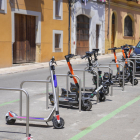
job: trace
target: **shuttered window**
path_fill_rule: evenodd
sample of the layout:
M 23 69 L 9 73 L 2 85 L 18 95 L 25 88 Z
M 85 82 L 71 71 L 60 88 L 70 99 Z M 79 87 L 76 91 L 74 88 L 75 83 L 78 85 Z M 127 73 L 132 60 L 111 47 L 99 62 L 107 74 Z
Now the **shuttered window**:
M 5 6 L 4 2 L 6 2 L 4 0 L 0 0 L 0 10 L 5 10 Z
M 59 30 L 53 30 L 53 52 L 63 52 L 63 31 Z
M 60 42 L 61 34 L 55 34 L 55 49 L 58 48 L 60 48 Z
M 55 0 L 55 16 L 60 16 L 60 1 L 59 0 Z
M 124 36 L 133 36 L 132 22 L 132 18 L 131 20 L 130 16 L 126 16 L 125 20 L 124 23 L 125 21 L 124 28 Z

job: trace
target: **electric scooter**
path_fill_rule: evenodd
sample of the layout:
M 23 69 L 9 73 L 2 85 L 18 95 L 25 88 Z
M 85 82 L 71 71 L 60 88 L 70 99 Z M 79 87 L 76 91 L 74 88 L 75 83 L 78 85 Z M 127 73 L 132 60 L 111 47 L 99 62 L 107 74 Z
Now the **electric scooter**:
M 76 87 L 74 92 L 72 93 L 69 91 L 68 91 L 70 96 L 70 94 L 73 94 L 75 96 L 71 98 L 72 97 L 66 97 L 64 93 L 63 95 L 63 91 L 60 97 L 59 95 L 59 105 L 70 106 L 74 106 L 78 107 L 79 105 L 79 85 L 76 78 L 74 77 L 73 77 L 76 83 Z M 92 106 L 92 104 L 89 97 L 86 97 L 82 96 L 81 101 L 81 109 L 85 111 L 87 111 L 91 110 Z M 52 93 L 49 93 L 49 97 L 50 101 L 52 104 L 53 106 L 54 104 L 54 97 Z M 55 74 L 55 83 L 57 83 L 57 78 Z M 55 72 L 55 67 L 53 67 L 53 71 Z M 68 55 L 71 56 L 73 55 Z
M 127 57 L 127 53 L 129 49 L 125 47 L 127 46 L 125 45 L 123 46 L 120 47 L 122 48 L 117 48 L 115 47 L 107 50 L 112 50 L 114 53 L 114 58 L 116 59 L 111 60 L 116 63 L 119 62 L 117 60 L 116 52 L 114 52 L 118 49 L 122 49 L 123 55 L 123 57 L 125 57 L 123 60 L 124 61 L 125 61 L 125 65 L 124 69 L 125 77 L 125 83 L 126 83 L 130 82 L 132 85 L 132 80 L 133 82 L 132 78 L 133 78 L 132 72 L 133 70 L 131 69 L 133 68 L 127 65 L 127 60 L 126 62 L 125 59 Z M 123 73 L 124 72 L 120 71 L 119 66 L 120 65 L 116 64 L 117 70 L 117 71 L 116 75 L 113 75 L 112 77 L 112 81 L 115 83 L 119 83 L 120 86 L 124 85 L 123 84 L 123 79 L 121 78 L 123 74 Z M 109 73 L 105 72 L 103 78 L 103 80 L 107 80 L 109 76 Z M 136 85 L 136 81 L 134 84 Z M 138 79 L 133 80 L 135 81 Z
M 91 64 L 92 60 L 92 56 L 95 52 L 95 50 L 94 50 L 90 52 L 86 52 L 86 55 L 82 57 L 82 59 L 87 58 L 88 60 L 88 64 L 87 71 L 93 75 L 94 78 L 95 76 L 95 74 L 93 70 L 92 63 Z M 97 77 L 96 79 L 96 83 L 95 85 L 96 87 L 94 88 L 89 88 L 85 87 L 85 91 L 90 91 L 87 93 L 82 93 L 83 96 L 86 97 L 92 98 L 96 95 L 92 93 L 97 89 Z M 73 68 L 72 69 L 72 64 L 70 62 L 70 58 L 74 57 L 74 54 L 70 54 L 66 56 L 65 57 L 70 71 L 69 73 L 73 75 L 74 75 Z M 76 89 L 77 88 L 79 88 L 77 84 L 77 79 L 73 78 L 73 79 L 75 83 L 76 84 L 71 83 L 70 87 L 70 91 L 73 93 Z M 100 101 L 105 101 L 106 99 L 105 94 L 101 94 L 103 95 L 100 95 L 99 100 Z M 98 71 L 99 74 L 101 74 L 101 71 Z M 66 93 L 66 89 L 64 93 L 65 93 L 66 96 L 67 91 Z M 80 89 L 83 91 L 83 88 Z M 70 92 L 69 95 L 70 96 L 71 96 Z M 105 90 L 105 85 L 104 88 Z
M 125 81 L 126 83 L 129 82 L 132 84 L 133 84 L 133 69 L 132 65 L 129 65 L 127 61 L 127 58 L 129 58 L 132 50 L 133 48 L 133 46 L 131 45 L 127 45 L 127 44 L 123 46 L 121 46 L 121 47 L 123 55 L 122 61 L 123 59 L 125 61 L 124 70 L 126 77 Z M 135 77 L 134 79 L 134 85 L 137 85 L 138 83 L 138 81 Z
M 50 114 L 47 118 L 33 117 L 29 117 L 29 121 L 35 121 L 46 122 L 46 123 L 50 121 L 54 122 L 53 123 L 54 128 L 59 129 L 63 128 L 65 122 L 64 122 L 63 118 L 60 117 L 59 112 L 59 108 L 57 102 L 57 98 L 55 89 L 57 86 L 56 78 L 55 74 L 54 65 L 53 65 L 55 62 L 54 56 L 50 61 L 49 63 L 50 69 L 51 79 L 53 91 L 54 102 L 54 106 Z M 14 124 L 16 120 L 26 120 L 26 117 L 22 116 L 19 116 L 15 113 L 11 111 L 8 111 L 7 115 L 6 113 L 6 123 L 9 124 Z M 56 114 L 55 118 L 54 115 L 54 114 Z

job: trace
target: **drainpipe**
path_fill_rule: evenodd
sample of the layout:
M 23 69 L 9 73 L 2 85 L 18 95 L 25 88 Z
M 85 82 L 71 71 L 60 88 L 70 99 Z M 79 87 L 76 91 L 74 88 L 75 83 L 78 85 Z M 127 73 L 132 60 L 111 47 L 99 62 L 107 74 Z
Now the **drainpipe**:
M 69 32 L 68 35 L 69 33 L 68 37 L 69 35 L 68 46 L 68 54 L 70 54 L 70 10 L 71 4 L 71 0 L 68 0 L 69 4 L 69 27 L 68 28 Z
M 108 0 L 108 30 L 107 35 L 109 38 L 109 33 L 110 21 L 110 0 Z

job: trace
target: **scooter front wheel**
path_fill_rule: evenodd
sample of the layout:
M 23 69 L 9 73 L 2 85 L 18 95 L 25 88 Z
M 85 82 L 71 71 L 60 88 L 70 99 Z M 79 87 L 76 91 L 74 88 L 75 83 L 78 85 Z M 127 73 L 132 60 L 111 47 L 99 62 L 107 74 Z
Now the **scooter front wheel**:
M 100 102 L 104 102 L 106 100 L 106 96 L 104 95 L 102 96 L 100 96 L 99 99 Z
M 53 124 L 54 128 L 58 129 L 62 129 L 63 128 L 65 123 L 63 119 L 63 118 L 60 117 L 60 123 L 58 123 L 56 116 L 53 120 Z
M 92 104 L 90 100 L 86 100 L 82 106 L 81 108 L 83 109 L 81 110 L 88 111 L 92 108 Z

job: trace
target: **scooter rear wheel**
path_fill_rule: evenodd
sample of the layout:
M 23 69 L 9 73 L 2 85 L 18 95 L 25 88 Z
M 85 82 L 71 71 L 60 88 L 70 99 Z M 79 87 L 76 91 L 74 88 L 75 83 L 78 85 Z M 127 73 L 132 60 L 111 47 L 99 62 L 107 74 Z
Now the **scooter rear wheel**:
M 100 96 L 99 99 L 100 102 L 104 102 L 106 100 L 106 96 L 104 95 L 105 96 Z
M 15 119 L 11 119 L 11 121 L 7 115 L 6 117 L 5 120 L 6 118 L 6 123 L 12 125 L 14 125 L 16 120 Z
M 134 85 L 137 85 L 138 84 L 138 80 L 136 79 L 134 79 Z M 131 80 L 131 84 L 133 84 L 133 80 Z
M 50 101 L 52 105 L 54 105 L 54 101 L 53 96 L 52 94 L 49 98 L 50 98 Z
M 54 128 L 58 129 L 62 129 L 63 128 L 65 123 L 63 119 L 63 118 L 60 117 L 60 123 L 58 123 L 56 116 L 53 120 L 53 124 Z
M 92 104 L 90 100 L 87 100 L 83 103 L 87 105 L 82 105 L 81 109 L 82 107 L 82 110 L 87 111 L 88 111 L 92 108 Z

